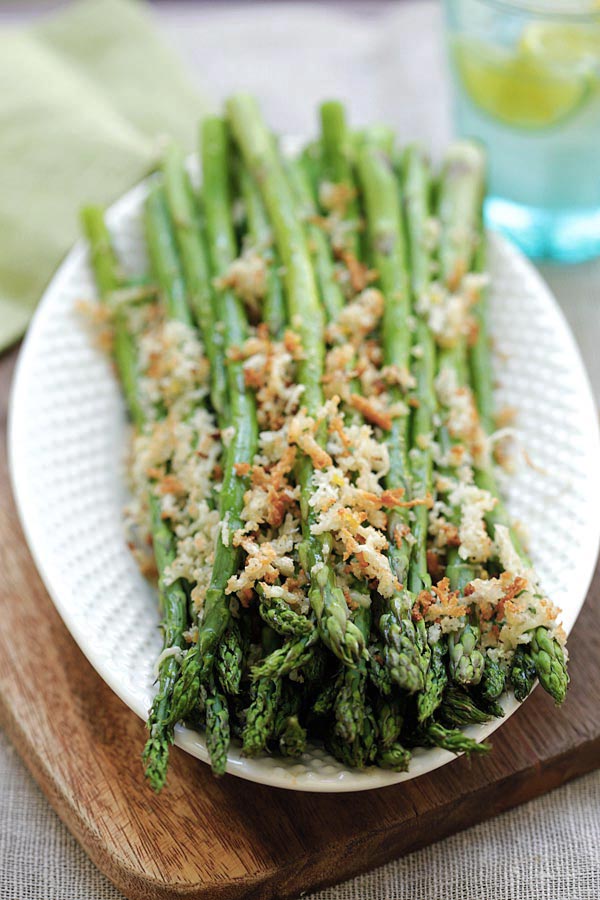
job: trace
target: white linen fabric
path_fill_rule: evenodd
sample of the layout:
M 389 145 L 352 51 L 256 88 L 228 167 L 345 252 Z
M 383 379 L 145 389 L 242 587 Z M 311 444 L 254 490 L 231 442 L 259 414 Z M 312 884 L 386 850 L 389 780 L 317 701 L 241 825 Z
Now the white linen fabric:
M 441 11 L 438 3 L 427 2 L 370 2 L 300 4 L 158 3 L 153 10 L 164 33 L 186 60 L 199 86 L 217 102 L 237 89 L 257 93 L 269 120 L 281 133 L 310 134 L 315 128 L 315 107 L 322 98 L 339 97 L 350 105 L 354 124 L 381 120 L 393 125 L 402 139 L 422 141 L 438 158 L 450 135 L 450 116 L 441 40 Z M 600 892 L 600 772 L 596 772 L 524 806 L 344 884 L 310 896 L 315 900 L 598 900 Z M 52 811 L 4 735 L 0 734 L 0 900 L 120 900 L 121 895 L 97 870 Z M 595 347 L 600 330 L 600 261 L 567 268 L 543 265 L 542 272 L 557 296 L 579 342 L 597 398 L 600 394 L 600 357 Z M 0 13 L 0 21 L 23 19 L 25 11 L 14 6 Z

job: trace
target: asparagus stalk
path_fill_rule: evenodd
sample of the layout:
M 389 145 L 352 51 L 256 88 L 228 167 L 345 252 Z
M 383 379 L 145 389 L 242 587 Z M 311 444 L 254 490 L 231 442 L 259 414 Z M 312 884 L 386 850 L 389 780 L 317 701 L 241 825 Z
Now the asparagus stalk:
M 537 675 L 542 686 L 553 698 L 559 706 L 564 700 L 569 679 L 567 672 L 565 655 L 561 646 L 557 640 L 550 635 L 549 630 L 541 626 L 532 631 L 530 650 L 531 656 L 535 665 Z
M 286 170 L 305 224 L 308 248 L 312 254 L 320 297 L 326 316 L 330 321 L 335 319 L 344 306 L 344 295 L 335 276 L 335 267 L 326 234 L 316 221 L 318 213 L 305 158 L 289 160 Z
M 207 254 L 205 232 L 190 180 L 185 168 L 182 152 L 175 144 L 170 144 L 165 153 L 162 168 L 167 202 L 184 278 L 184 285 L 188 302 L 201 333 L 205 350 L 210 364 L 211 386 L 211 402 L 219 420 L 226 421 L 227 413 L 227 392 L 224 360 L 223 337 L 221 330 L 218 326 L 219 316 L 216 309 Z
M 420 316 L 416 316 L 416 327 L 414 349 L 417 353 L 413 363 L 418 404 L 412 414 L 412 431 L 409 457 L 414 493 L 418 496 L 425 496 L 432 491 L 432 456 L 431 443 L 433 424 L 433 415 L 437 406 L 434 386 L 435 368 L 435 344 L 427 322 Z M 431 179 L 429 164 L 420 148 L 413 146 L 406 149 L 404 158 L 402 187 L 410 260 L 410 271 L 412 294 L 415 301 L 429 288 L 431 277 L 432 261 L 427 239 L 427 230 L 430 213 Z M 431 586 L 427 562 L 428 510 L 425 504 L 414 508 L 413 531 L 415 542 L 410 564 L 409 582 L 411 591 L 415 593 Z
M 183 633 L 188 628 L 187 605 L 187 595 L 180 579 L 169 585 L 164 585 L 164 571 L 173 561 L 176 554 L 175 539 L 170 529 L 161 516 L 160 501 L 151 493 L 150 503 L 153 545 L 158 577 L 159 606 L 162 611 L 162 621 L 163 647 L 178 647 L 183 650 L 186 645 Z M 174 738 L 174 728 L 169 715 L 173 692 L 180 673 L 179 664 L 172 656 L 161 662 L 159 671 L 158 690 L 149 713 L 147 724 L 150 734 L 142 755 L 143 760 L 146 764 L 146 775 L 154 790 L 158 791 L 164 786 L 167 772 L 169 747 Z
M 187 300 L 185 283 L 169 219 L 165 190 L 162 186 L 157 186 L 149 192 L 146 203 L 146 235 L 152 267 L 164 298 L 168 316 L 191 326 L 192 320 Z M 229 743 L 229 715 L 227 702 L 216 686 L 212 678 L 207 688 L 207 695 L 205 703 L 207 743 L 213 769 L 216 774 L 224 772 L 227 750 Z M 184 713 L 176 718 L 173 711 L 177 708 L 177 693 L 184 684 L 185 662 L 198 652 L 197 645 L 185 656 L 179 677 L 169 683 L 169 691 L 163 700 L 160 690 L 151 712 L 150 721 L 160 713 L 162 718 L 157 719 L 171 736 L 175 722 L 191 712 L 199 697 L 198 686 L 194 681 L 193 691 L 189 693 L 188 705 Z M 179 602 L 187 608 L 187 599 L 183 587 L 179 581 L 180 593 Z M 148 745 L 144 754 L 151 768 L 153 761 L 152 752 Z M 157 503 L 154 499 L 153 515 L 160 515 Z M 172 534 L 166 530 L 161 539 L 166 541 Z M 165 558 L 165 564 L 172 559 L 170 555 Z M 177 643 L 182 647 L 183 640 L 182 636 Z M 186 626 L 184 619 L 181 629 Z
M 466 621 L 461 629 L 450 634 L 448 638 L 449 660 L 449 669 L 451 676 L 457 683 L 465 685 L 478 685 L 483 675 L 485 664 L 485 657 L 479 645 L 480 639 L 480 629 L 474 622 Z M 450 584 L 454 585 L 451 577 Z
M 440 182 L 439 193 L 440 240 L 439 253 L 440 276 L 447 289 L 454 290 L 458 288 L 463 277 L 469 270 L 476 249 L 483 185 L 484 158 L 478 147 L 468 142 L 459 142 L 454 145 L 447 154 Z M 475 621 L 465 620 L 464 628 L 449 635 L 449 651 L 450 673 L 453 679 L 461 684 L 478 684 L 483 676 L 485 660 L 479 647 L 480 631 Z M 440 372 L 447 367 L 455 369 L 458 385 L 466 385 L 468 377 L 466 340 L 460 336 L 453 346 L 440 351 L 438 367 Z M 458 548 L 452 546 L 448 551 L 446 572 L 452 589 L 462 590 L 475 576 L 475 568 L 460 557 Z M 451 441 L 443 428 L 441 438 L 445 450 Z M 454 518 L 460 523 L 460 510 L 455 510 Z
M 377 724 L 371 708 L 366 705 L 362 730 L 357 735 L 353 742 L 349 743 L 341 739 L 334 731 L 327 740 L 327 747 L 337 759 L 350 767 L 357 768 L 363 768 L 373 763 L 377 755 Z
M 506 672 L 501 663 L 486 654 L 483 676 L 480 685 L 480 695 L 483 701 L 495 701 L 500 697 L 505 688 L 506 676 Z
M 303 358 L 299 366 L 299 380 L 304 388 L 303 400 L 309 415 L 318 416 L 323 400 L 321 381 L 324 361 L 323 318 L 310 257 L 292 193 L 271 138 L 253 97 L 238 95 L 229 100 L 227 107 L 230 123 L 242 156 L 260 189 L 271 222 L 278 251 L 285 270 L 288 321 L 299 333 L 303 350 Z M 331 539 L 328 535 L 312 535 L 311 528 L 315 515 L 309 503 L 313 488 L 312 478 L 314 469 L 310 456 L 300 458 L 297 475 L 301 490 L 301 507 L 304 539 L 301 556 L 304 567 L 310 579 L 309 599 L 317 620 L 321 638 L 334 653 L 348 665 L 355 665 L 364 652 L 364 640 L 359 630 L 350 620 L 343 592 L 337 585 L 334 571 L 329 562 Z M 323 442 L 323 431 L 317 437 Z
M 416 345 L 421 352 L 415 364 L 419 405 L 413 415 L 413 448 L 410 453 L 414 481 L 422 491 L 430 489 L 432 465 L 428 438 L 431 434 L 433 414 L 436 404 L 433 380 L 435 369 L 435 343 L 426 322 L 420 317 L 417 321 Z M 431 189 L 427 181 L 427 170 L 422 156 L 417 148 L 409 148 L 405 156 L 405 200 L 411 251 L 411 270 L 414 295 L 418 297 L 430 284 L 431 262 L 427 247 L 426 224 L 428 213 L 428 195 Z M 417 699 L 417 718 L 423 722 L 433 714 L 441 702 L 447 678 L 444 662 L 445 648 L 442 634 L 433 645 L 431 664 L 426 676 L 425 690 Z M 431 583 L 427 571 L 426 544 L 427 510 L 416 508 L 414 529 L 416 540 L 411 588 L 416 590 Z M 453 241 L 447 236 L 448 229 L 454 234 L 458 226 L 447 209 L 447 192 L 442 192 L 442 206 L 446 217 L 451 219 L 444 229 L 441 255 L 444 275 L 447 269 L 460 270 L 464 265 L 462 244 L 452 253 Z M 451 667 L 459 668 L 465 649 L 461 640 L 457 647 L 451 638 Z M 475 634 L 469 624 L 462 633 L 467 641 Z
M 103 302 L 109 302 L 111 294 L 122 286 L 124 280 L 112 245 L 102 209 L 97 206 L 87 206 L 82 210 L 81 217 L 83 228 L 89 242 L 91 262 L 99 295 Z M 137 354 L 134 341 L 129 331 L 125 310 L 117 308 L 114 314 L 114 338 L 112 351 L 123 391 L 129 415 L 134 425 L 138 430 L 143 426 L 145 418 L 137 387 Z
M 175 694 L 172 715 L 175 721 L 184 718 L 194 703 L 201 682 L 206 680 L 212 668 L 216 648 L 230 620 L 229 604 L 225 591 L 228 581 L 237 570 L 240 562 L 241 552 L 220 536 L 217 542 L 211 582 L 207 591 L 196 646 L 183 660 L 181 677 Z M 204 202 L 211 268 L 217 276 L 224 276 L 237 255 L 231 212 L 228 133 L 224 121 L 212 116 L 202 123 L 201 144 L 204 181 Z M 237 474 L 236 466 L 245 463 L 251 464 L 257 448 L 258 434 L 254 394 L 246 388 L 242 363 L 234 358 L 228 358 L 226 367 L 229 402 L 229 427 L 233 433 L 226 449 L 224 471 L 219 506 L 222 520 L 228 517 L 228 531 L 232 533 L 243 526 L 241 515 L 248 478 Z M 247 336 L 247 322 L 242 303 L 231 290 L 220 288 L 217 293 L 219 315 L 224 327 L 224 345 L 225 355 L 231 348 L 242 346 Z
M 479 754 L 489 752 L 490 745 L 482 742 L 480 743 L 462 733 L 460 730 L 447 728 L 437 722 L 431 722 L 427 727 L 424 735 L 425 741 L 431 745 L 436 746 L 454 753 Z
M 334 705 L 335 729 L 337 735 L 346 742 L 352 743 L 363 729 L 365 713 L 367 670 L 367 662 L 363 657 L 355 668 L 345 667 L 341 675 L 340 685 L 336 694 Z M 353 617 L 353 622 L 360 629 L 366 643 L 369 638 L 371 619 L 370 608 L 360 606 Z
M 240 685 L 243 673 L 244 659 L 244 648 L 239 626 L 232 619 L 218 646 L 215 661 L 215 668 L 218 681 L 225 693 L 229 695 L 237 695 L 240 691 Z
M 325 183 L 330 182 L 338 189 L 345 191 L 342 205 L 343 209 L 343 219 L 350 223 L 354 223 L 354 227 L 346 231 L 344 235 L 345 248 L 355 256 L 359 257 L 359 237 L 358 230 L 359 214 L 356 190 L 352 168 L 352 159 L 353 153 L 352 138 L 347 126 L 344 106 L 339 101 L 329 101 L 322 104 L 320 108 L 322 159 L 322 166 Z
M 569 680 L 564 652 L 558 641 L 542 626 L 532 631 L 530 644 L 517 648 L 509 674 L 516 698 L 523 701 L 534 685 L 533 671 L 537 676 L 542 686 L 553 698 L 558 706 L 564 701 Z M 470 352 L 471 376 L 481 422 L 486 433 L 490 434 L 493 428 L 493 405 L 492 372 L 489 337 L 487 331 L 487 291 L 483 291 L 476 310 L 478 328 L 476 340 Z M 499 495 L 496 481 L 491 466 L 476 470 L 476 481 L 480 487 L 489 491 L 497 500 L 494 509 L 486 518 L 488 527 L 493 535 L 497 524 L 508 526 L 513 547 L 527 568 L 531 563 L 511 523 Z M 479 249 L 476 258 L 476 271 L 483 272 L 485 268 L 485 235 L 481 232 Z M 482 232 L 483 227 L 481 217 L 478 225 Z
M 226 769 L 227 757 L 230 741 L 230 720 L 227 700 L 212 678 L 209 682 L 205 704 L 205 717 L 206 741 L 213 774 L 220 776 L 224 774 Z
M 433 465 L 431 443 L 433 431 L 433 417 L 437 406 L 434 384 L 436 357 L 435 343 L 427 322 L 417 314 L 413 366 L 418 404 L 412 415 L 412 447 L 409 454 L 414 491 L 423 497 L 432 492 L 432 477 Z M 427 234 L 432 188 L 429 163 L 420 148 L 411 145 L 405 152 L 403 162 L 403 195 L 410 254 L 412 293 L 416 307 L 420 297 L 430 286 L 432 268 L 431 249 Z M 430 649 L 429 662 L 425 675 L 423 690 L 417 695 L 417 718 L 420 723 L 432 716 L 442 700 L 443 692 L 447 683 L 446 660 L 447 640 L 440 630 Z M 430 589 L 431 585 L 427 562 L 428 510 L 426 506 L 417 506 L 414 511 L 413 532 L 415 539 L 409 572 L 412 593 Z M 424 621 L 419 619 L 418 626 L 421 643 L 428 643 Z
M 274 650 L 252 669 L 252 676 L 254 680 L 282 677 L 306 665 L 312 657 L 318 637 L 317 629 L 313 629 L 309 634 L 296 638 L 289 639 L 281 647 Z
M 278 707 L 281 699 L 282 685 L 281 679 L 268 676 L 258 678 L 253 684 L 253 699 L 247 711 L 246 724 L 242 734 L 244 755 L 252 757 L 264 750 L 273 731 Z
M 369 647 L 369 651 L 368 672 L 370 681 L 382 697 L 386 697 L 393 693 L 394 687 L 389 670 L 385 664 L 383 647 L 378 642 Z
M 430 664 L 426 674 L 424 688 L 417 696 L 417 719 L 420 724 L 433 716 L 441 703 L 448 680 L 446 665 L 447 644 L 441 634 L 432 644 Z
M 295 758 L 299 757 L 305 752 L 307 743 L 307 735 L 306 730 L 299 722 L 297 715 L 290 715 L 285 720 L 279 732 L 279 749 L 283 756 Z
M 302 703 L 302 694 L 298 688 L 293 682 L 286 680 L 282 686 L 282 695 L 278 710 L 275 718 L 273 731 L 278 743 L 279 749 L 283 756 L 300 757 L 306 748 L 307 738 L 306 730 L 300 723 L 299 719 Z
M 382 751 L 377 758 L 378 765 L 382 768 L 398 772 L 408 771 L 411 755 L 410 751 L 399 744 L 395 744 L 390 747 Z
M 477 328 L 476 339 L 469 349 L 468 359 L 472 384 L 481 425 L 486 435 L 491 435 L 494 430 L 493 371 L 491 355 L 491 345 L 487 327 L 488 309 L 488 291 L 482 286 L 480 297 L 473 310 Z M 526 552 L 512 524 L 500 495 L 493 469 L 491 464 L 485 467 L 478 467 L 475 472 L 476 483 L 481 489 L 486 490 L 496 498 L 495 508 L 486 514 L 486 525 L 493 536 L 496 524 L 508 526 L 513 545 L 525 563 L 531 565 Z M 475 273 L 484 274 L 486 267 L 486 245 L 482 220 L 480 216 L 480 237 L 475 256 Z
M 399 739 L 401 734 L 404 721 L 405 701 L 396 697 L 392 699 L 386 698 L 379 698 L 376 708 L 376 712 L 379 735 L 379 744 L 381 748 L 388 748 L 395 744 Z
M 313 703 L 312 707 L 312 711 L 315 716 L 320 717 L 328 716 L 332 712 L 339 687 L 339 675 L 334 678 L 321 689 Z
M 490 720 L 491 715 L 478 707 L 473 698 L 466 690 L 457 686 L 449 686 L 445 694 L 439 711 L 439 715 L 444 724 L 450 727 L 462 727 L 474 724 L 484 724 Z
M 516 648 L 513 656 L 509 673 L 510 680 L 514 693 L 516 699 L 521 702 L 528 696 L 532 689 L 535 682 L 536 674 L 536 666 L 531 653 L 527 650 L 525 645 L 521 645 Z
M 267 597 L 259 585 L 258 591 L 260 596 L 259 612 L 262 619 L 281 635 L 289 637 L 301 637 L 311 634 L 314 630 L 314 624 L 309 618 L 293 610 L 285 600 L 277 597 Z
M 187 300 L 186 289 L 171 228 L 163 185 L 156 184 L 151 187 L 146 200 L 145 212 L 146 238 L 152 269 L 162 294 L 168 317 L 192 326 L 192 319 Z
M 408 320 L 410 312 L 410 290 L 407 270 L 405 241 L 402 226 L 395 177 L 388 158 L 376 148 L 367 144 L 361 150 L 358 160 L 358 171 L 364 197 L 369 245 L 385 301 L 382 329 L 382 340 L 385 363 L 409 371 L 411 337 Z M 423 688 L 425 663 L 411 614 L 414 599 L 407 589 L 412 544 L 405 539 L 409 528 L 408 509 L 396 508 L 389 514 L 390 563 L 401 588 L 388 602 L 379 624 L 384 643 L 384 658 L 394 681 L 407 691 L 417 691 Z M 401 488 L 410 496 L 410 478 L 407 451 L 408 414 L 394 417 L 391 431 L 386 436 L 390 459 L 387 487 L 391 489 Z M 400 388 L 393 389 L 393 400 L 403 400 Z
M 323 187 L 327 185 L 333 192 L 342 191 L 340 207 L 335 211 L 349 226 L 344 233 L 344 249 L 357 258 L 360 248 L 358 237 L 358 207 L 356 201 L 357 192 L 350 160 L 350 136 L 347 129 L 343 105 L 333 102 L 321 105 L 322 149 L 318 179 Z M 333 710 L 336 721 L 335 732 L 338 738 L 352 745 L 363 732 L 366 712 L 366 688 L 368 673 L 367 660 L 361 660 L 355 670 L 343 670 L 338 679 Z M 357 580 L 353 588 L 363 595 L 364 601 L 352 615 L 352 619 L 362 631 L 366 642 L 369 638 L 371 627 L 371 600 L 369 586 Z M 329 319 L 335 319 L 340 310 L 332 307 L 324 297 L 325 311 Z M 354 421 L 363 422 L 362 416 L 355 410 L 346 411 Z M 356 379 L 353 385 L 354 393 L 361 393 L 360 382 Z
M 253 179 L 245 166 L 241 164 L 239 173 L 241 192 L 244 200 L 249 237 L 253 247 L 257 249 L 266 260 L 268 265 L 266 293 L 263 301 L 262 318 L 268 325 L 271 335 L 275 338 L 281 337 L 285 326 L 285 300 L 281 280 L 278 273 L 279 261 L 273 249 L 273 236 L 260 193 Z
M 182 650 L 185 645 L 183 632 L 187 627 L 187 597 L 180 579 L 169 585 L 164 584 L 164 571 L 174 560 L 176 553 L 175 539 L 166 522 L 162 519 L 159 500 L 150 491 L 149 498 L 154 552 L 158 574 L 159 602 L 163 617 L 162 626 L 164 647 L 179 646 Z M 173 741 L 173 727 L 169 721 L 169 710 L 173 689 L 179 675 L 179 665 L 173 657 L 167 657 L 161 664 L 159 674 L 159 687 L 149 714 L 147 725 L 150 735 L 143 754 L 147 776 L 154 790 L 159 791 L 165 783 L 168 761 L 169 746 Z M 102 210 L 98 207 L 89 206 L 82 211 L 83 227 L 90 243 L 92 264 L 101 298 L 105 303 L 122 282 Z M 137 356 L 134 341 L 129 331 L 125 312 L 117 309 L 114 322 L 115 337 L 114 353 L 130 416 L 138 431 L 145 425 L 144 411 L 139 399 L 137 383 Z M 178 304 L 172 303 L 170 313 L 180 309 Z

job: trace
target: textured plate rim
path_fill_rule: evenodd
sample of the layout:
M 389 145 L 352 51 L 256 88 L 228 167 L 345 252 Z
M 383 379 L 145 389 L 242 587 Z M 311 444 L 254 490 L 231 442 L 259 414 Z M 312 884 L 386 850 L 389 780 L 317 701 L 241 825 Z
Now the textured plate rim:
M 52 578 L 46 561 L 42 542 L 37 540 L 35 502 L 28 491 L 26 471 L 18 450 L 20 435 L 24 433 L 25 404 L 19 399 L 24 392 L 29 362 L 43 336 L 45 323 L 51 312 L 52 298 L 75 271 L 85 263 L 87 252 L 83 241 L 79 240 L 60 264 L 43 294 L 20 350 L 10 394 L 7 437 L 10 479 L 22 528 L 35 565 L 50 596 L 64 623 L 88 661 L 118 697 L 144 721 L 148 712 L 139 699 L 117 675 L 105 669 L 96 657 L 91 639 L 72 616 L 68 603 L 64 601 L 60 585 Z M 420 777 L 455 760 L 457 755 L 438 748 L 419 749 L 414 753 L 409 772 L 395 773 L 373 767 L 363 771 L 335 770 L 331 773 L 303 772 L 295 775 L 293 762 L 273 767 L 261 765 L 261 757 L 255 760 L 242 757 L 239 747 L 232 747 L 228 755 L 227 772 L 249 781 L 283 789 L 322 793 L 343 793 L 381 788 Z M 560 323 L 563 336 L 569 345 L 582 393 L 581 401 L 595 425 L 589 433 L 596 457 L 600 459 L 600 428 L 592 390 L 579 349 L 562 310 L 548 286 L 535 268 L 514 245 L 496 233 L 491 233 L 491 240 L 525 270 L 532 286 Z M 575 588 L 572 593 L 577 598 L 564 625 L 569 633 L 582 608 L 594 573 L 600 542 L 600 519 L 595 531 L 590 530 L 579 556 L 587 561 L 573 573 Z M 177 725 L 174 743 L 206 764 L 208 757 L 203 737 L 198 732 Z M 109 223 L 131 208 L 138 207 L 147 191 L 147 178 L 118 199 L 109 209 L 107 215 Z M 506 715 L 485 725 L 466 728 L 465 732 L 478 740 L 485 739 L 504 723 L 521 705 L 511 696 L 505 696 L 502 703 Z M 589 492 L 600 500 L 600 469 L 594 476 Z

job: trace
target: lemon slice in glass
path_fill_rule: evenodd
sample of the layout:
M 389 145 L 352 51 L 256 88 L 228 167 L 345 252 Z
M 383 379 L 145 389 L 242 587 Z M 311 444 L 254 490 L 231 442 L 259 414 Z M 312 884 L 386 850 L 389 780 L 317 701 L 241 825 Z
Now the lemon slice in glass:
M 473 39 L 459 39 L 454 43 L 453 53 L 457 72 L 468 95 L 477 106 L 494 118 L 514 127 L 533 129 L 545 128 L 559 123 L 581 107 L 589 93 L 589 79 L 587 75 L 578 71 L 568 71 L 547 63 L 544 55 L 502 48 Z
M 592 24 L 572 24 L 556 22 L 531 22 L 524 28 L 520 42 L 520 51 L 556 67 L 579 67 L 584 70 L 593 71 L 596 66 L 600 66 L 600 25 Z

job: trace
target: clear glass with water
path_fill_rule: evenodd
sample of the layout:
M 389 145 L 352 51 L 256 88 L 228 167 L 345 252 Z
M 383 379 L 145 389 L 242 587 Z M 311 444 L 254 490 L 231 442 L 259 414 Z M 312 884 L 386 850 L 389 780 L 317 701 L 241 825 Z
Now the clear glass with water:
M 529 256 L 577 261 L 600 254 L 600 0 L 445 0 L 449 60 L 454 84 L 455 121 L 459 135 L 478 139 L 485 144 L 490 162 L 486 216 L 488 223 L 511 236 Z

